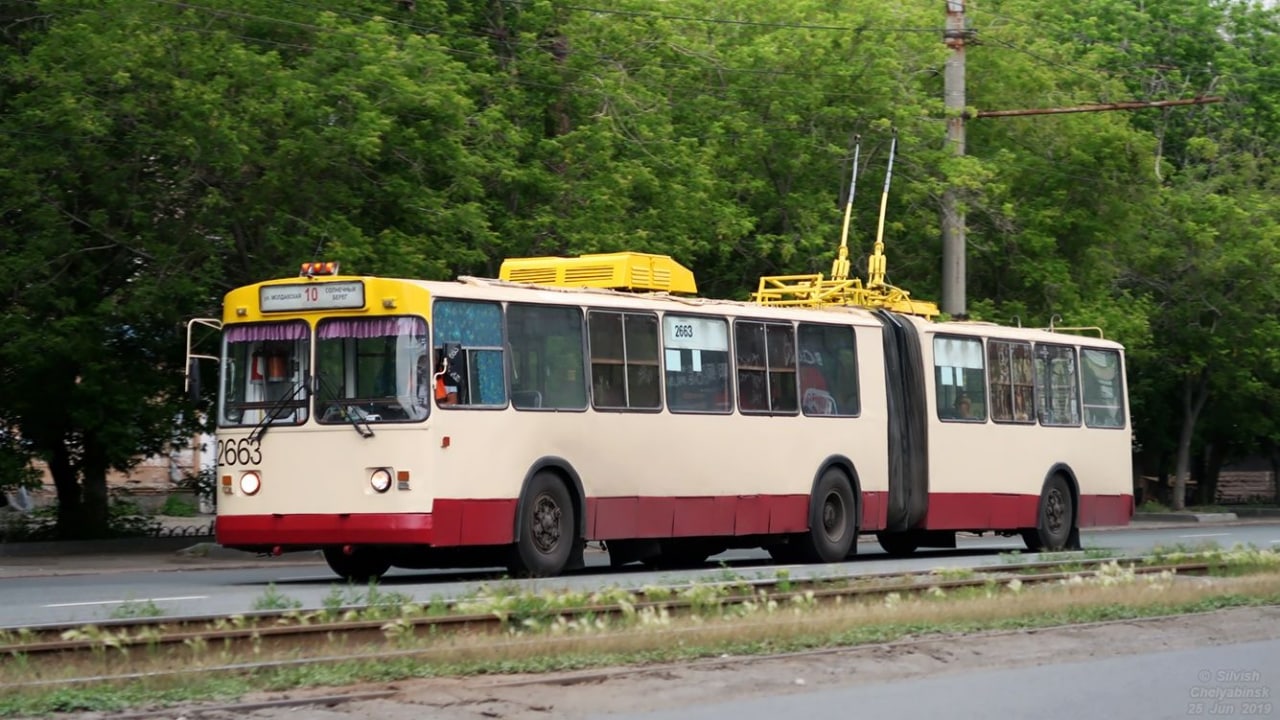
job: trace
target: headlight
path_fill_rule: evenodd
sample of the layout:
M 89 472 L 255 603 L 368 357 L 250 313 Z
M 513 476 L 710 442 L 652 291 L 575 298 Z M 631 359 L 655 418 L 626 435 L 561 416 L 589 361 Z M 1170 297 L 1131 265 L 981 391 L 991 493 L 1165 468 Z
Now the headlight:
M 380 468 L 373 471 L 370 476 L 370 485 L 377 493 L 384 493 L 388 491 L 392 484 L 392 474 L 390 470 L 385 468 Z
M 254 495 L 260 490 L 261 484 L 261 478 L 257 471 L 249 471 L 242 474 L 240 478 L 240 491 L 246 495 Z

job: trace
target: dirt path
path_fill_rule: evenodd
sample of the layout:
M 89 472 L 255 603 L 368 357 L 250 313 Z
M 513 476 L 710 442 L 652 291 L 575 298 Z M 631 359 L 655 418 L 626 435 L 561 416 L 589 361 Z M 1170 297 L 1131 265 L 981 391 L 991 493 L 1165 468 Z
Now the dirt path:
M 264 720 L 403 720 L 558 719 L 653 711 L 703 703 L 806 692 L 816 689 L 917 678 L 977 670 L 1069 662 L 1280 638 L 1280 606 L 1229 610 L 1200 615 L 1109 623 L 1055 629 L 980 634 L 895 643 L 773 659 L 728 658 L 656 668 L 642 674 L 621 672 L 617 669 L 542 676 L 514 676 L 408 681 L 346 689 L 352 691 L 395 690 L 393 698 L 350 703 L 331 707 L 281 708 L 245 713 L 203 713 L 200 717 L 224 719 L 249 717 Z M 301 695 L 274 693 L 245 699 L 268 700 Z M 181 718 L 183 713 L 176 711 L 160 717 Z M 331 689 L 310 694 L 335 694 Z

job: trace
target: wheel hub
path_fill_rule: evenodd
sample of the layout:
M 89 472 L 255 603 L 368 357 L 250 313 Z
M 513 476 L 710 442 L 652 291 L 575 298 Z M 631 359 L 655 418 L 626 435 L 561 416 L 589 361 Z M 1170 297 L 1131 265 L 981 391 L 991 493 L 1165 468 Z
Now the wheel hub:
M 846 519 L 846 514 L 843 501 L 837 493 L 830 493 L 825 500 L 822 511 L 822 522 L 825 535 L 831 540 L 837 540 L 844 534 Z
M 543 553 L 550 553 L 557 547 L 560 537 L 560 521 L 562 514 L 561 510 L 554 500 L 546 495 L 541 495 L 534 504 L 532 523 L 532 539 L 537 550 Z
M 1045 516 L 1047 528 L 1052 532 L 1056 534 L 1062 529 L 1065 521 L 1065 504 L 1063 496 L 1059 490 L 1054 489 L 1048 495 L 1046 499 Z

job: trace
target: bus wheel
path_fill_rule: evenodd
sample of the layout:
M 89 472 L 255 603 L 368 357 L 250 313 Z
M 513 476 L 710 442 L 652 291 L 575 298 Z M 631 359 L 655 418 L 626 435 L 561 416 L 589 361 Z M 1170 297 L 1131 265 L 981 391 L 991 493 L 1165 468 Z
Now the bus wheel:
M 878 543 L 887 554 L 894 557 L 905 557 L 911 555 L 919 548 L 919 540 L 911 532 L 881 532 L 876 535 Z
M 1025 542 L 1029 550 L 1054 552 L 1066 549 L 1072 535 L 1074 516 L 1073 497 L 1066 481 L 1061 475 L 1054 475 L 1047 480 L 1043 489 L 1039 503 L 1037 528 L 1023 532 Z
M 840 562 L 847 556 L 857 534 L 855 513 L 856 507 L 849 481 L 843 472 L 835 468 L 829 468 L 820 478 L 811 497 L 810 520 L 810 531 L 802 536 L 798 549 L 804 559 L 810 562 Z
M 364 547 L 352 547 L 350 554 L 345 553 L 341 547 L 325 547 L 322 553 L 331 570 L 348 582 L 362 584 L 379 579 L 390 567 L 390 563 L 384 559 L 374 550 Z
M 532 479 L 520 504 L 520 529 L 509 568 L 512 574 L 531 577 L 544 577 L 557 575 L 565 569 L 576 541 L 574 511 L 569 493 L 563 482 L 554 473 L 538 472 Z

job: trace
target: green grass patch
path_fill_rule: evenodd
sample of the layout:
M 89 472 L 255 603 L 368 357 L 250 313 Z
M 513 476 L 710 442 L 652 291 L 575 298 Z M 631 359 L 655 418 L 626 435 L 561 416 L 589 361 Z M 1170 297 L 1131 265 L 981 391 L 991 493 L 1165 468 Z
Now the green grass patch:
M 188 498 L 178 495 L 171 494 L 167 496 L 163 506 L 159 509 L 158 514 L 173 517 L 193 517 L 197 515 L 198 508 L 195 502 Z
M 155 604 L 151 599 L 142 601 L 129 600 L 117 606 L 110 614 L 111 619 L 127 619 L 159 617 L 165 615 L 165 611 Z

